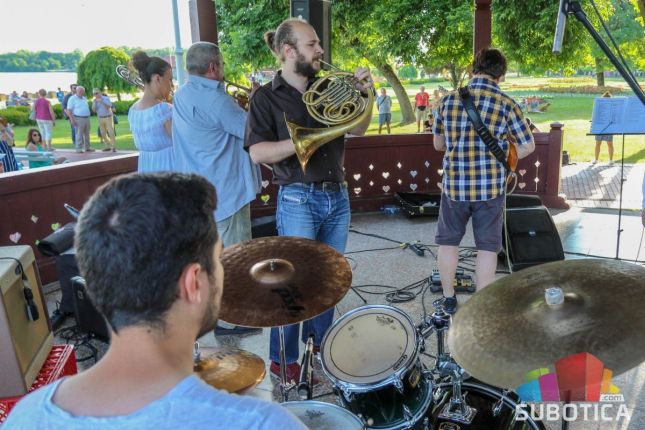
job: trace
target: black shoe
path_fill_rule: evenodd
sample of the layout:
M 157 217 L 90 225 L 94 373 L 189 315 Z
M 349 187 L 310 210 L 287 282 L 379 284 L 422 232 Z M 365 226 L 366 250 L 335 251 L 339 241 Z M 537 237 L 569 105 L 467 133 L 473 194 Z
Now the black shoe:
M 215 336 L 236 335 L 241 335 L 258 334 L 262 332 L 262 328 L 252 328 L 246 327 L 236 326 L 232 328 L 226 328 L 217 326 L 215 330 Z
M 62 312 L 58 309 L 56 309 L 52 314 L 50 317 L 51 327 L 52 325 L 52 331 L 56 331 L 65 321 L 67 317 L 72 315 L 72 313 L 68 312 Z
M 454 297 L 445 297 L 444 304 L 443 302 L 443 307 L 445 312 L 451 315 L 455 313 L 457 309 L 458 305 L 457 301 L 456 296 L 452 296 Z

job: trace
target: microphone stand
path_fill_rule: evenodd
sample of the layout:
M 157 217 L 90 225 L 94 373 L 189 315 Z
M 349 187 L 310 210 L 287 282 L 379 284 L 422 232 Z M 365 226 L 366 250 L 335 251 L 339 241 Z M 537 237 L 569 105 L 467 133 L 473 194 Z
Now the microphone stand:
M 301 368 L 300 379 L 297 388 L 298 394 L 301 400 L 312 400 L 313 394 L 313 361 L 314 353 L 313 355 L 314 343 L 314 335 L 310 334 L 307 342 L 301 364 Z

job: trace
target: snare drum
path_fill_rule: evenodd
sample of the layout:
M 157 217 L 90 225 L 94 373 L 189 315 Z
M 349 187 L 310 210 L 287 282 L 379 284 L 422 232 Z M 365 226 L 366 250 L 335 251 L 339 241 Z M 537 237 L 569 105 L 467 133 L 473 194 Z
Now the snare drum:
M 423 368 L 418 356 L 418 341 L 415 327 L 409 316 L 400 310 L 390 306 L 372 305 L 358 308 L 342 316 L 330 328 L 321 345 L 322 369 L 338 390 L 340 399 L 343 405 L 356 414 L 362 417 L 370 429 L 401 429 L 408 428 L 420 420 L 426 414 L 432 399 L 431 382 L 422 375 Z
M 362 420 L 349 411 L 338 406 L 328 403 L 316 401 L 294 401 L 281 404 L 298 418 L 307 428 L 317 430 L 356 430 L 365 429 Z

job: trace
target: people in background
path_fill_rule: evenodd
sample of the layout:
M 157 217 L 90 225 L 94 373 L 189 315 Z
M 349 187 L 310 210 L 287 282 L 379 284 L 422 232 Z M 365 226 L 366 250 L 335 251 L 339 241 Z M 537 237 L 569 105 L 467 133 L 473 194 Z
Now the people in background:
M 425 87 L 421 85 L 419 92 L 415 96 L 415 109 L 417 124 L 417 132 L 421 132 L 421 125 L 426 118 L 427 117 L 429 100 L 429 94 L 425 92 Z
M 35 114 L 35 118 L 42 137 L 42 143 L 47 151 L 52 151 L 56 150 L 52 146 L 53 128 L 55 125 L 55 114 L 51 104 L 46 97 L 46 92 L 44 89 L 40 89 L 38 93 L 38 98 L 34 103 L 33 107 Z
M 71 123 L 74 127 L 76 131 L 76 137 L 75 145 L 77 154 L 78 153 L 95 151 L 90 145 L 90 109 L 85 94 L 85 88 L 82 86 L 76 86 L 76 93 L 69 98 L 66 111 Z
M 614 152 L 613 139 L 613 135 L 608 134 L 595 135 L 595 144 L 594 159 L 592 165 L 598 164 L 600 153 L 601 147 L 603 140 L 607 144 L 609 160 L 608 165 L 611 166 L 614 164 L 613 159 Z M 603 97 L 612 97 L 611 93 L 608 91 L 603 94 L 602 98 Z
M 25 144 L 25 148 L 29 151 L 39 152 L 44 153 L 46 149 L 43 144 L 42 136 L 38 129 L 31 128 L 28 132 L 27 139 Z M 59 157 L 54 159 L 42 160 L 29 160 L 29 167 L 30 169 L 50 166 L 56 164 L 60 164 L 65 162 L 68 160 L 64 157 Z
M 63 113 L 63 118 L 69 120 L 70 124 L 71 132 L 72 142 L 76 148 L 75 130 L 76 130 L 72 122 L 69 118 L 67 114 L 67 105 L 70 98 L 76 93 L 76 89 L 77 85 L 72 83 L 70 86 L 70 92 L 65 95 L 61 104 L 62 109 Z
M 387 92 L 385 88 L 380 89 L 381 94 L 377 97 L 375 102 L 379 111 L 379 124 L 378 133 L 381 134 L 382 129 L 383 125 L 386 125 L 387 133 L 390 134 L 391 113 L 392 101 L 391 97 L 387 95 Z
M 92 109 L 97 115 L 99 123 L 100 132 L 100 138 L 104 145 L 103 151 L 109 151 L 116 152 L 115 137 L 113 117 L 113 105 L 108 96 L 101 93 L 101 92 L 98 88 L 94 88 L 93 91 Z

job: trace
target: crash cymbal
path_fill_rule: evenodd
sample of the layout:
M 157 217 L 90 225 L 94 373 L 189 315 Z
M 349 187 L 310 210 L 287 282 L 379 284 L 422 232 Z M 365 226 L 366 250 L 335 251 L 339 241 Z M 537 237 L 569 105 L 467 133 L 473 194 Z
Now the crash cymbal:
M 194 362 L 194 370 L 200 378 L 213 387 L 227 391 L 231 393 L 241 393 L 256 386 L 264 379 L 266 372 L 264 361 L 256 355 L 249 352 L 232 347 L 223 347 L 219 348 L 199 348 L 200 358 Z
M 594 355 L 617 375 L 641 363 L 645 358 L 645 319 L 642 314 L 645 303 L 645 267 L 619 261 L 584 259 L 543 264 L 517 272 L 496 281 L 469 299 L 456 313 L 449 331 L 448 345 L 454 359 L 473 376 L 487 383 L 504 388 L 515 388 L 523 383 L 526 373 L 538 368 L 552 368 L 555 362 L 572 354 L 587 352 Z M 564 294 L 564 302 L 558 305 L 548 305 L 545 299 L 545 288 L 560 287 Z
M 352 275 L 350 266 L 344 256 L 329 246 L 317 241 L 294 237 L 263 237 L 224 248 L 221 259 L 224 269 L 224 288 L 219 318 L 233 324 L 252 327 L 269 327 L 292 324 L 314 317 L 332 307 L 342 299 L 351 285 Z

